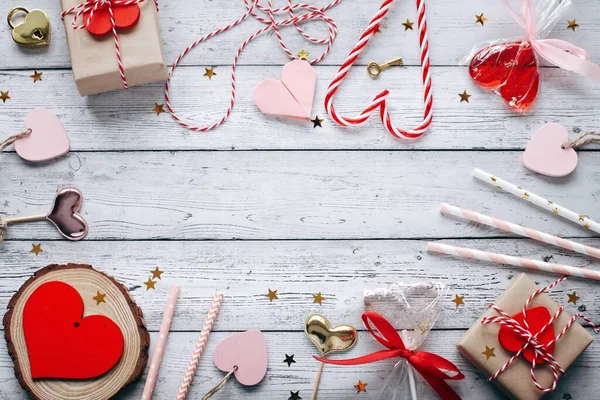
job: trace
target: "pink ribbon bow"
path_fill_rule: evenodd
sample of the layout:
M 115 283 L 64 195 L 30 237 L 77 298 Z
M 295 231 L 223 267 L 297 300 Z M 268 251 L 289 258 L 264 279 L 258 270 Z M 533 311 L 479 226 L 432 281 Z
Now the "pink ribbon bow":
M 600 66 L 589 61 L 588 53 L 583 49 L 563 40 L 555 39 L 541 39 L 537 38 L 537 24 L 533 0 L 520 0 L 521 6 L 521 16 L 516 12 L 510 4 L 508 0 L 502 0 L 510 14 L 527 33 L 527 39 L 531 44 L 537 54 L 552 64 L 564 69 L 600 82 Z

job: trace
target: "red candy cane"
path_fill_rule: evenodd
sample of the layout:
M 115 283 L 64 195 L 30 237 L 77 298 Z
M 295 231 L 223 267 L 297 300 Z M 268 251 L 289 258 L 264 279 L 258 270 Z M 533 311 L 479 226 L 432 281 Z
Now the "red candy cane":
M 378 110 L 386 130 L 395 137 L 405 139 L 417 139 L 426 132 L 432 121 L 432 110 L 433 102 L 429 55 L 429 48 L 427 34 L 426 9 L 424 0 L 416 0 L 418 15 L 418 24 L 421 55 L 422 75 L 424 90 L 424 99 L 425 109 L 422 124 L 412 130 L 399 129 L 393 125 L 386 101 L 389 91 L 385 90 L 376 96 L 370 105 L 357 116 L 353 117 L 344 117 L 338 114 L 334 108 L 333 101 L 336 92 L 351 68 L 367 45 L 372 36 L 376 33 L 382 21 L 387 14 L 394 0 L 385 0 L 379 10 L 366 29 L 331 83 L 328 89 L 325 100 L 325 108 L 330 117 L 341 126 L 361 125 L 369 119 L 373 112 Z

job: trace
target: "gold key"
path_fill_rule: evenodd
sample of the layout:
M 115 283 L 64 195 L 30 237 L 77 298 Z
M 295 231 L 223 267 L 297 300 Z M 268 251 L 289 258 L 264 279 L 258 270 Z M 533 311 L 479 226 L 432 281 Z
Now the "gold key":
M 49 17 L 42 11 L 37 9 L 30 11 L 23 7 L 14 7 L 9 13 L 7 17 L 8 23 L 12 30 L 12 36 L 14 41 L 21 46 L 32 47 L 39 47 L 49 45 L 51 33 Z M 13 22 L 13 17 L 20 12 L 25 13 L 25 20 L 21 24 L 15 25 Z
M 400 66 L 404 65 L 402 57 L 400 57 L 385 63 L 381 64 L 374 62 L 375 61 L 369 63 L 367 67 L 368 74 L 373 78 L 377 78 L 380 75 L 381 71 L 391 66 L 396 65 L 400 65 Z

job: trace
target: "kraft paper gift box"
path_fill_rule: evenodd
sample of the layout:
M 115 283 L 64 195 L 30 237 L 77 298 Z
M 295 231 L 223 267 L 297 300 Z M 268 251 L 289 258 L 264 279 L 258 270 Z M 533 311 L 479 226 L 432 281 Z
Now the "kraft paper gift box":
M 481 324 L 481 317 L 467 332 L 457 345 L 458 350 L 473 364 L 489 378 L 496 372 L 515 354 L 504 349 L 498 340 L 499 324 Z M 531 364 L 521 355 L 503 372 L 493 381 L 508 395 L 512 398 L 522 400 L 536 400 L 546 394 L 535 387 L 530 375 Z M 592 336 L 579 324 L 575 322 L 562 338 L 558 340 L 552 353 L 560 366 L 566 371 L 580 354 L 590 345 L 593 340 Z M 539 288 L 524 273 L 516 278 L 512 284 L 498 299 L 495 304 L 511 316 L 521 313 L 524 305 L 529 296 Z M 528 309 L 539 306 L 545 306 L 552 316 L 560 307 L 547 293 L 540 293 L 530 304 Z M 552 371 L 545 362 L 544 364 L 536 366 L 536 377 L 540 386 L 549 387 L 553 381 Z M 564 310 L 553 323 L 555 336 L 564 328 L 571 317 Z M 495 356 L 488 357 L 481 353 L 486 350 L 486 346 L 493 348 Z M 483 317 L 500 315 L 491 308 L 484 313 Z
M 114 39 L 112 33 L 102 37 L 94 37 L 85 29 L 73 29 L 72 22 L 76 13 L 65 15 L 64 22 L 67 40 L 72 63 L 74 79 L 81 96 L 85 96 L 124 88 L 120 75 Z M 158 15 L 154 0 L 146 0 L 139 4 L 141 15 L 139 21 L 133 28 L 125 30 L 117 29 L 126 78 L 129 87 L 160 81 L 165 81 L 168 76 L 167 68 L 164 58 Z M 84 0 L 61 0 L 63 12 L 86 1 Z M 84 19 L 80 17 L 76 24 L 81 24 Z

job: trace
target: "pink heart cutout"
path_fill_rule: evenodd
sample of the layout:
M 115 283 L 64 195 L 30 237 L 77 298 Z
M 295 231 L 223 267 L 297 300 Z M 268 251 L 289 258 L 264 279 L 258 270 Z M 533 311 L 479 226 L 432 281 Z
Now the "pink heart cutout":
M 233 370 L 236 365 L 238 368 L 234 374 L 237 380 L 242 384 L 246 386 L 251 386 L 260 383 L 266 374 L 268 362 L 268 356 L 266 342 L 264 335 L 260 330 L 250 330 L 248 331 L 234 334 L 220 342 L 213 354 L 213 361 L 216 367 L 224 372 L 229 372 Z
M 563 125 L 556 123 L 550 123 L 541 127 L 533 136 L 527 146 L 522 159 L 524 165 L 529 169 L 540 174 L 552 177 L 563 177 L 573 172 L 577 166 L 578 160 L 578 156 L 575 150 L 571 148 L 564 148 L 560 147 L 569 141 L 569 137 L 567 129 Z
M 309 62 L 302 60 L 295 60 L 283 66 L 282 76 L 282 80 L 267 79 L 258 84 L 254 93 L 254 101 L 262 113 L 272 115 L 303 119 L 310 119 L 315 92 L 317 76 L 316 72 Z
M 61 156 L 69 152 L 70 146 L 67 134 L 61 122 L 53 113 L 46 109 L 40 108 L 31 111 L 27 116 L 25 122 L 26 129 L 31 129 L 31 134 L 15 141 L 15 149 L 18 155 L 26 161 L 35 162 L 43 162 L 51 160 Z

